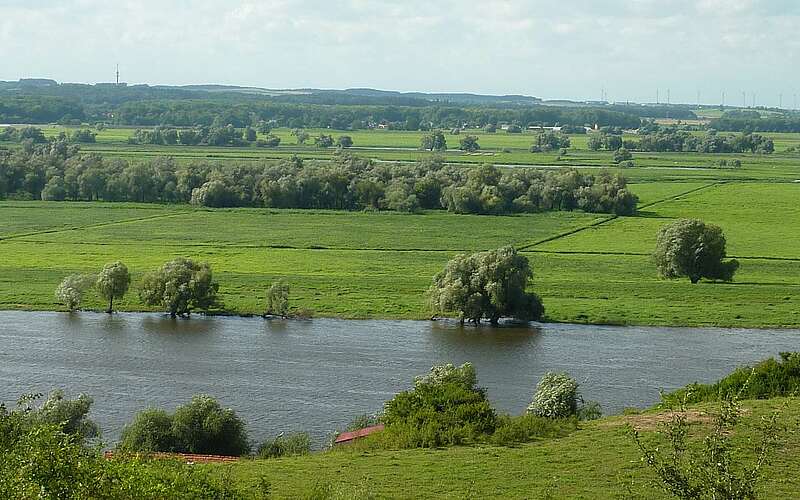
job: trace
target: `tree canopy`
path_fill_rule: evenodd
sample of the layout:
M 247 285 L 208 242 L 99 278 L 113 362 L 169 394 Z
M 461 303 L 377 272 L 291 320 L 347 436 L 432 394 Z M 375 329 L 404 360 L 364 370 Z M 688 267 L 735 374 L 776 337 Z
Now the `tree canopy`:
M 696 283 L 702 278 L 725 281 L 731 281 L 740 264 L 735 259 L 726 261 L 726 239 L 720 227 L 695 219 L 680 219 L 661 228 L 658 233 L 656 247 L 653 256 L 661 276 L 668 279 L 688 277 L 692 283 Z
M 114 299 L 121 299 L 128 290 L 131 280 L 129 272 L 126 266 L 121 261 L 116 261 L 105 265 L 98 275 L 95 286 L 100 296 L 108 300 L 109 305 L 107 311 L 110 314 L 113 310 L 113 303 Z
M 500 318 L 507 317 L 525 321 L 540 320 L 544 314 L 544 308 L 541 300 L 535 293 L 525 292 L 530 278 L 534 277 L 528 258 L 520 254 L 512 247 L 504 247 L 499 249 L 467 255 L 458 255 L 447 263 L 444 270 L 436 275 L 427 293 L 433 310 L 437 313 L 459 312 L 461 322 L 468 320 L 477 324 L 485 317 L 493 324 L 497 324 Z
M 206 263 L 198 263 L 186 258 L 179 257 L 164 264 L 159 270 L 149 273 L 145 276 L 139 292 L 141 300 L 147 305 L 164 307 L 174 317 L 178 315 L 186 316 L 194 309 L 206 310 L 217 304 L 218 283 L 213 281 L 211 267 Z

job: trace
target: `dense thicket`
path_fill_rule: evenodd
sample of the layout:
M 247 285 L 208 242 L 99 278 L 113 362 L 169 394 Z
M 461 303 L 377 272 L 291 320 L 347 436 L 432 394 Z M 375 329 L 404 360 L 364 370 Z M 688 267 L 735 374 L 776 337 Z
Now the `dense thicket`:
M 588 147 L 594 150 L 604 149 L 614 151 L 622 147 L 631 150 L 653 152 L 688 152 L 711 153 L 748 153 L 771 154 L 774 150 L 773 140 L 760 134 L 748 132 L 740 134 L 719 134 L 716 130 L 710 129 L 702 137 L 680 129 L 654 127 L 653 129 L 643 128 L 637 139 L 624 139 L 619 135 L 600 133 L 589 138 Z
M 170 156 L 135 162 L 82 154 L 64 138 L 45 144 L 27 144 L 14 152 L 0 151 L 0 198 L 52 200 L 87 200 L 181 203 L 189 202 L 208 207 L 255 207 L 337 209 L 381 209 L 403 211 L 423 209 L 444 209 L 458 213 L 496 214 L 580 209 L 589 212 L 628 214 L 635 212 L 638 199 L 627 189 L 624 177 L 603 172 L 596 176 L 569 169 L 554 171 L 519 169 L 504 172 L 490 165 L 472 169 L 447 166 L 438 158 L 425 159 L 413 164 L 388 165 L 346 154 L 337 154 L 331 163 L 304 162 L 297 157 L 281 161 L 219 164 L 200 162 L 179 166 Z
M 719 118 L 713 120 L 709 123 L 709 127 L 719 130 L 728 131 L 744 132 L 748 131 L 753 132 L 800 132 L 800 114 L 792 114 L 763 116 L 756 110 L 744 111 L 735 110 L 726 112 Z

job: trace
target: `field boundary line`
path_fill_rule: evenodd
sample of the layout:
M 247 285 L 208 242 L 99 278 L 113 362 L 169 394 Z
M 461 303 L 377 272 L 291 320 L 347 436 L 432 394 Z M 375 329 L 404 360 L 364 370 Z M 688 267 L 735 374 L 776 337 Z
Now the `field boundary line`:
M 618 215 L 612 215 L 603 219 L 575 229 L 554 235 L 544 239 L 519 247 L 518 250 L 522 251 L 569 236 L 576 234 L 587 229 L 593 228 L 613 221 L 623 217 Z M 708 184 L 674 195 L 641 206 L 636 209 L 638 210 L 651 207 L 661 203 L 677 199 L 684 196 L 725 183 L 724 181 L 719 181 Z
M 110 226 L 118 224 L 132 223 L 157 219 L 184 216 L 193 212 L 183 212 L 179 213 L 159 214 L 146 217 L 119 220 L 64 228 L 58 228 L 19 234 L 14 234 L 6 236 L 0 236 L 0 242 L 5 241 L 46 234 L 51 234 L 88 229 Z

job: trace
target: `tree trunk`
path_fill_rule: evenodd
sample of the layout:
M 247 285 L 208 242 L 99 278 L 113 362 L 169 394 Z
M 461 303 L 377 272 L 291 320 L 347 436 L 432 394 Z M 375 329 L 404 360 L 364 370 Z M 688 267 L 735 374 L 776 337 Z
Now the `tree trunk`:
M 111 314 L 113 310 L 113 294 L 110 298 L 108 309 L 106 312 L 109 314 Z

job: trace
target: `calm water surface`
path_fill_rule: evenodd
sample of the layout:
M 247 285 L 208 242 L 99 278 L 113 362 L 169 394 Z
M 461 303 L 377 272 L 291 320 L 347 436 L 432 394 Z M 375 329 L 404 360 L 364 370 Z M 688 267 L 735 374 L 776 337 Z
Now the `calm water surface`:
M 670 390 L 694 381 L 709 382 L 718 379 L 738 365 L 777 355 L 780 351 L 800 350 L 800 331 L 546 325 L 518 328 L 460 327 L 456 324 L 410 321 L 353 321 L 322 319 L 310 321 L 265 321 L 259 318 L 203 318 L 177 321 L 157 314 L 115 314 L 31 312 L 0 312 L 0 401 L 13 402 L 20 394 L 64 388 L 70 396 L 84 391 L 96 399 L 91 416 L 100 424 L 105 440 L 112 443 L 136 412 L 151 405 L 172 410 L 198 393 L 208 393 L 235 410 L 246 420 L 252 439 L 260 440 L 282 431 L 308 430 L 319 443 L 333 430 L 342 428 L 358 414 L 378 412 L 384 401 L 410 386 L 414 376 L 427 372 L 434 363 L 471 361 L 476 367 L 480 384 L 500 411 L 520 414 L 530 401 L 538 379 L 545 371 L 567 371 L 582 382 L 584 398 L 601 402 L 605 413 L 615 413 L 627 406 L 645 407 L 658 401 L 659 389 Z

